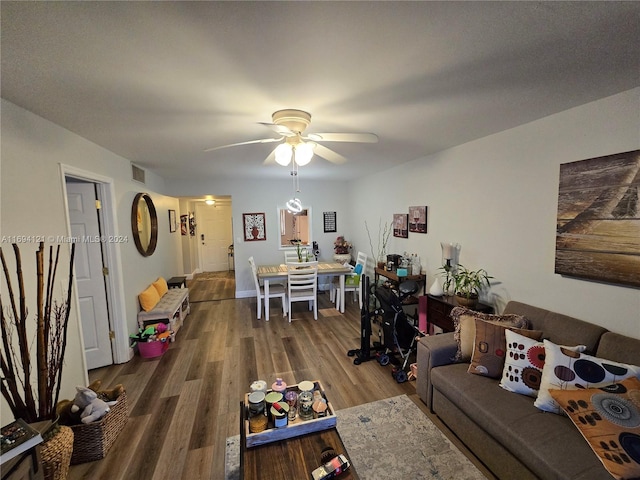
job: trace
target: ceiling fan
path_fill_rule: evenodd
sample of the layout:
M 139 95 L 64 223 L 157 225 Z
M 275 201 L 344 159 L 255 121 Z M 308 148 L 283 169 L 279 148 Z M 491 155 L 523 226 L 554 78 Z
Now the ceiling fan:
M 206 152 L 237 146 L 255 144 L 281 142 L 271 153 L 263 163 L 270 163 L 274 161 L 286 167 L 292 160 L 299 166 L 306 165 L 311 159 L 314 153 L 319 156 L 335 164 L 341 164 L 347 161 L 345 157 L 321 144 L 321 142 L 343 142 L 366 143 L 376 143 L 378 139 L 377 135 L 370 133 L 310 133 L 305 135 L 304 132 L 311 122 L 311 113 L 296 109 L 283 109 L 272 113 L 272 123 L 258 122 L 272 130 L 280 136 L 276 138 L 267 138 L 236 143 L 205 149 Z

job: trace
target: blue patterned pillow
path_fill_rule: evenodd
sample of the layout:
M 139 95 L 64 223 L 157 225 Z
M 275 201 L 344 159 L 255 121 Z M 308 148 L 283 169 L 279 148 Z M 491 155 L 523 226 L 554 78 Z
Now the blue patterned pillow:
M 570 390 L 594 388 L 602 387 L 632 377 L 640 378 L 640 367 L 616 362 L 591 356 L 586 354 L 572 351 L 544 339 L 545 355 L 545 363 L 543 368 L 541 382 L 538 396 L 534 404 L 538 409 L 558 414 L 562 414 L 562 409 L 549 393 L 549 389 Z

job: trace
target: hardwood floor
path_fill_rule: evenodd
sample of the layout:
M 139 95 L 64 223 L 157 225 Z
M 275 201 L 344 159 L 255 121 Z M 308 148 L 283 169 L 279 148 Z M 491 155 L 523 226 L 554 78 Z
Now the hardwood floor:
M 239 403 L 253 380 L 264 379 L 270 384 L 279 376 L 290 385 L 303 380 L 321 380 L 335 408 L 340 409 L 406 393 L 426 412 L 423 404 L 416 398 L 414 382 L 399 384 L 391 377 L 391 366 L 383 367 L 374 361 L 355 366 L 345 352 L 360 345 L 360 311 L 349 295 L 345 315 L 339 314 L 330 303 L 328 292 L 319 295 L 319 314 L 316 322 L 304 303 L 294 303 L 294 318 L 291 324 L 283 317 L 279 301 L 272 301 L 269 322 L 256 319 L 255 298 L 194 302 L 191 312 L 167 352 L 157 359 L 143 359 L 137 355 L 127 363 L 90 371 L 90 380 L 101 379 L 105 388 L 121 382 L 126 387 L 129 403 L 129 420 L 105 459 L 71 467 L 68 479 L 224 479 L 225 438 L 239 433 Z

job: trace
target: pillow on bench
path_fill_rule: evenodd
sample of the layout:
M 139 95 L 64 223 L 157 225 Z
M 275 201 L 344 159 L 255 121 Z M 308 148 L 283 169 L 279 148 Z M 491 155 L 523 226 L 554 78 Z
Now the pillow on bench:
M 154 286 L 158 293 L 160 297 L 161 297 L 168 292 L 168 286 L 166 281 L 163 277 L 159 277 L 152 285 Z
M 141 308 L 145 311 L 149 311 L 153 309 L 157 304 L 160 300 L 160 296 L 156 287 L 152 284 L 138 296 Z

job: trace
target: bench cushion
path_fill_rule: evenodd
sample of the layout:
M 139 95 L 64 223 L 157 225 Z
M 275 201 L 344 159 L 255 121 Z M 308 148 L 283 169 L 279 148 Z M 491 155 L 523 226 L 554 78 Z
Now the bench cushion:
M 139 312 L 138 317 L 140 319 L 154 319 L 165 318 L 171 318 L 175 312 L 179 309 L 181 304 L 188 295 L 188 289 L 169 289 L 152 310 Z

